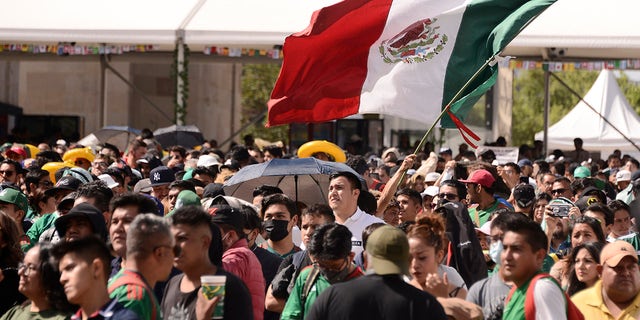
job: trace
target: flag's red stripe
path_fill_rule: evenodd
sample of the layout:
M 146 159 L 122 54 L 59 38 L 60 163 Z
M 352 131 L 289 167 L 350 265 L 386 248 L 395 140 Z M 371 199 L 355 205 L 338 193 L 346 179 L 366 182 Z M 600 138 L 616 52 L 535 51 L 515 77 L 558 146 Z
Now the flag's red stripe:
M 319 122 L 344 117 L 358 112 L 361 90 L 367 75 L 367 64 L 370 48 L 383 32 L 392 0 L 347 0 L 315 12 L 312 18 L 311 25 L 305 30 L 287 38 L 284 47 L 284 59 L 282 68 L 268 104 L 269 109 L 268 126 L 297 122 Z

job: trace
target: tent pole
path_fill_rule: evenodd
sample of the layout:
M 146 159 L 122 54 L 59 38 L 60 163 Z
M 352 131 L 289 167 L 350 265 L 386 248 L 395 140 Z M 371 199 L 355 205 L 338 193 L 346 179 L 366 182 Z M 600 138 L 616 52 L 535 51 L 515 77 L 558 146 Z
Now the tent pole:
M 585 101 L 583 97 L 569 86 L 557 76 L 554 73 L 553 77 L 558 81 L 565 87 L 574 95 L 580 99 L 580 101 L 584 102 L 586 106 L 590 108 L 594 112 L 607 124 L 610 126 L 626 140 L 640 152 L 640 147 L 631 139 L 621 131 L 612 123 L 597 110 L 586 101 Z
M 544 128 L 543 147 L 545 158 L 549 154 L 548 145 L 548 132 L 549 124 L 550 102 L 550 71 L 545 69 L 544 74 Z

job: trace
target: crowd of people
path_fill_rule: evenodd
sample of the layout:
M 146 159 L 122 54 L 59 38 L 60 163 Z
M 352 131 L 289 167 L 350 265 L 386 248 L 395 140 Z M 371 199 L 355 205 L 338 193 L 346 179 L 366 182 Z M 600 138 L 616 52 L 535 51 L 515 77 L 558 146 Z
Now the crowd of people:
M 142 133 L 122 150 L 106 142 L 94 148 L 58 141 L 54 147 L 42 142 L 37 153 L 17 143 L 3 144 L 0 170 L 0 319 L 386 319 L 637 319 L 640 315 L 640 240 L 636 223 L 640 223 L 640 165 L 637 159 L 615 152 L 604 161 L 593 160 L 576 138 L 576 150 L 563 154 L 558 150 L 548 157 L 521 147 L 518 161 L 501 163 L 490 150 L 477 156 L 463 145 L 455 156 L 450 148 L 404 155 L 396 147 L 364 155 L 346 154 L 346 163 L 352 170 L 332 173 L 328 181 L 326 202 L 304 204 L 274 185 L 256 185 L 250 200 L 225 195 L 224 182 L 243 168 L 277 158 L 293 158 L 282 146 L 256 147 L 251 138 L 223 153 L 213 140 L 193 149 L 158 145 L 149 129 Z M 224 296 L 211 299 L 202 289 L 201 276 L 225 276 Z M 343 158 L 330 151 L 317 150 L 311 156 L 328 161 Z

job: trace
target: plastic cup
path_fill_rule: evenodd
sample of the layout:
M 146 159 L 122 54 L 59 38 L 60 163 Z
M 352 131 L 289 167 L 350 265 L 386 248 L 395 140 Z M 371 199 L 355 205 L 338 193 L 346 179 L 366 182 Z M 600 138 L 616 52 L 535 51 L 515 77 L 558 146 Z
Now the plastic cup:
M 215 308 L 212 319 L 224 319 L 224 300 L 225 292 L 226 276 L 222 275 L 221 276 L 215 275 L 205 275 L 201 277 L 201 284 L 203 292 L 207 299 L 212 299 L 217 296 L 221 297 Z

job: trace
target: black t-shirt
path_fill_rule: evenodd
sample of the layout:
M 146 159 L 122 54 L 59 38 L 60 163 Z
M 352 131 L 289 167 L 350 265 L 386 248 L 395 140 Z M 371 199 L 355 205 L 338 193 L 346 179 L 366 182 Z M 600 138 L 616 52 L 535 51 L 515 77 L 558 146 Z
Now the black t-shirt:
M 262 267 L 262 272 L 265 279 L 265 294 L 267 290 L 276 274 L 283 259 L 281 257 L 274 254 L 263 248 L 254 245 L 251 249 L 254 253 L 258 259 Z M 280 314 L 275 312 L 270 311 L 265 309 L 264 314 L 264 320 L 277 320 L 280 318 Z
M 317 298 L 307 316 L 306 320 L 317 320 L 324 319 L 339 320 L 343 319 L 394 320 L 423 319 L 446 320 L 447 317 L 442 307 L 435 297 L 406 283 L 397 275 L 367 275 L 350 281 L 336 284 L 329 287 Z
M 195 309 L 199 287 L 193 291 L 184 293 L 180 291 L 180 283 L 185 274 L 181 274 L 174 277 L 167 283 L 161 305 L 164 320 L 196 320 Z M 224 319 L 228 319 L 253 320 L 253 311 L 251 307 L 251 297 L 247 288 L 242 281 L 236 276 L 218 267 L 216 275 L 226 275 L 224 306 Z

